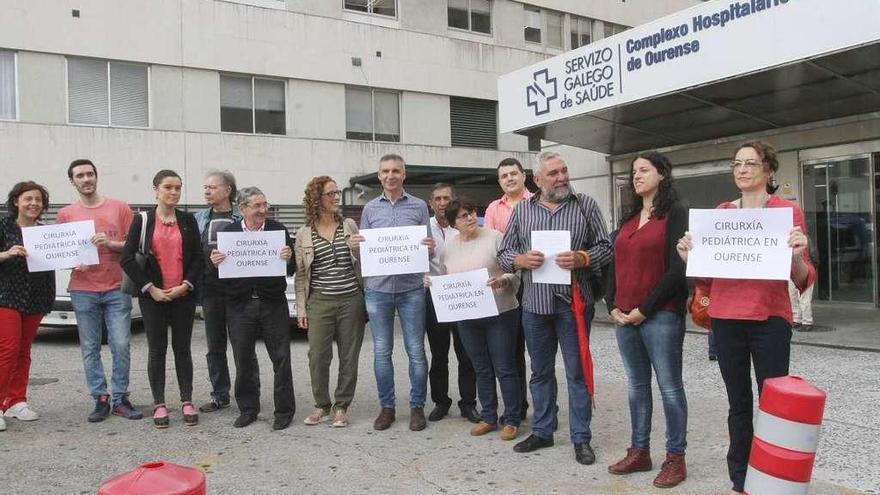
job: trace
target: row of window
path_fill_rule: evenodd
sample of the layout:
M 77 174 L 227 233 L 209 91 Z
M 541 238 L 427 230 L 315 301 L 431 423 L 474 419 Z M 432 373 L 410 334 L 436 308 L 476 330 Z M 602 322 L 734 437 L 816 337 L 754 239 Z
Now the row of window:
M 83 58 L 67 57 L 68 122 L 72 124 L 146 128 L 150 126 L 149 89 L 149 65 Z M 220 132 L 286 135 L 286 81 L 250 76 L 220 74 Z M 359 87 L 345 87 L 346 139 L 394 142 L 400 142 L 400 91 Z M 495 101 L 450 97 L 452 146 L 471 147 L 497 149 L 497 105 Z M 0 50 L 0 119 L 17 120 L 16 73 L 16 58 L 14 52 Z

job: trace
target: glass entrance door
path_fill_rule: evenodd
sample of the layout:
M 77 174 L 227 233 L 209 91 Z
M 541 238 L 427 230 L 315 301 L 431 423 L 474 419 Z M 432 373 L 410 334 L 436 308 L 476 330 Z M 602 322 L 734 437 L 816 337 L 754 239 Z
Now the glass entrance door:
M 875 267 L 874 254 L 875 236 L 872 219 L 874 206 L 872 166 L 870 156 L 860 156 L 803 164 L 803 206 L 811 242 L 811 256 L 816 266 L 818 276 L 815 287 L 814 297 L 819 300 L 867 303 L 875 303 Z

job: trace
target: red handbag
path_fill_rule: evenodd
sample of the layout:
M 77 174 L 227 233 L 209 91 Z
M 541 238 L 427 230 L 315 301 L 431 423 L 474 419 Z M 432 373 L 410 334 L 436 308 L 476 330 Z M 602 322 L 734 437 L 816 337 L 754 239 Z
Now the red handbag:
M 710 301 L 708 290 L 701 284 L 696 284 L 695 291 L 689 305 L 689 309 L 693 322 L 704 329 L 711 330 L 711 319 L 708 312 Z

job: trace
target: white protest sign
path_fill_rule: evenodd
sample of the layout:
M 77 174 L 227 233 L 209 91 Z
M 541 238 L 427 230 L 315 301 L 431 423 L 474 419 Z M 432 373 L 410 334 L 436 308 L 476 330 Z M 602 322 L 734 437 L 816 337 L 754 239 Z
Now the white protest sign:
M 571 272 L 560 267 L 556 263 L 556 255 L 562 252 L 571 251 L 571 241 L 570 231 L 531 231 L 531 249 L 542 252 L 544 256 L 543 264 L 537 269 L 532 271 L 532 282 L 537 283 L 571 285 Z
M 284 230 L 275 231 L 243 232 L 217 232 L 217 249 L 225 254 L 226 258 L 218 267 L 218 275 L 219 279 L 234 278 L 286 276 L 287 266 L 287 261 L 280 257 L 280 250 L 285 247 L 285 241 Z
M 439 323 L 476 319 L 499 315 L 492 288 L 487 286 L 489 276 L 487 268 L 481 268 L 476 270 L 441 276 L 432 276 L 430 292 Z
M 422 239 L 427 238 L 427 225 L 369 229 L 360 230 L 360 234 L 366 239 L 360 244 L 360 254 L 362 273 L 363 277 L 376 276 L 381 276 L 429 272 L 429 254 L 427 246 L 421 244 Z
M 98 265 L 99 259 L 97 247 L 90 240 L 95 234 L 94 220 L 88 220 L 61 224 L 26 227 L 22 229 L 23 245 L 27 252 L 26 260 L 29 272 L 37 272 L 73 268 L 80 265 Z
M 792 249 L 788 245 L 788 237 L 793 225 L 793 213 L 791 208 L 757 208 L 753 209 L 713 209 L 709 210 L 691 209 L 689 215 L 689 230 L 693 243 L 693 248 L 688 255 L 687 276 L 738 279 L 786 280 L 790 278 Z

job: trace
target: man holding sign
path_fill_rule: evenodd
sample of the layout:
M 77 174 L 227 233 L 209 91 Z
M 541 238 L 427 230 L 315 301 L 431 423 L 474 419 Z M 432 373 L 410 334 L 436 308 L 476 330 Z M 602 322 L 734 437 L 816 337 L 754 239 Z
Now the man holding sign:
M 503 271 L 511 273 L 522 269 L 524 286 L 522 318 L 527 347 L 531 358 L 532 375 L 530 385 L 534 406 L 533 434 L 513 448 L 517 452 L 525 453 L 553 445 L 553 433 L 556 422 L 556 393 L 555 366 L 557 347 L 562 351 L 568 386 L 570 414 L 570 437 L 574 447 L 576 460 L 582 464 L 592 464 L 596 459 L 590 443 L 591 400 L 586 385 L 584 372 L 581 365 L 579 336 L 572 308 L 573 286 L 569 283 L 542 283 L 535 273 L 546 263 L 555 263 L 545 280 L 555 280 L 553 272 L 560 269 L 574 273 L 572 278 L 587 301 L 582 317 L 588 326 L 594 314 L 593 300 L 588 281 L 589 269 L 600 269 L 611 260 L 612 250 L 605 222 L 596 202 L 588 196 L 575 194 L 570 188 L 568 168 L 560 154 L 555 152 L 540 153 L 534 172 L 535 181 L 540 188 L 540 192 L 516 205 L 497 256 Z M 557 251 L 552 257 L 533 248 L 536 241 Z M 558 242 L 567 237 L 570 243 L 563 251 Z
M 406 352 L 409 359 L 409 374 L 411 385 L 410 404 L 411 408 L 410 429 L 414 431 L 422 430 L 428 425 L 423 411 L 427 393 L 427 364 L 424 347 L 425 333 L 425 294 L 422 278 L 423 273 L 429 271 L 426 262 L 422 273 L 409 273 L 397 275 L 368 276 L 368 257 L 362 250 L 361 258 L 366 287 L 365 299 L 374 343 L 374 365 L 381 410 L 374 423 L 374 430 L 387 430 L 396 419 L 393 363 L 392 363 L 394 316 L 396 310 L 400 319 Z M 420 226 L 423 236 L 428 234 L 429 217 L 427 203 L 403 190 L 403 184 L 406 176 L 404 159 L 400 155 L 390 154 L 380 158 L 378 176 L 383 188 L 383 194 L 365 204 L 361 219 L 361 234 L 352 236 L 350 241 L 356 245 L 362 243 L 370 233 L 364 233 L 366 229 Z M 424 246 L 432 253 L 436 244 L 431 237 L 423 237 L 416 244 L 408 241 L 407 245 Z M 388 239 L 385 243 L 393 243 L 396 235 L 383 236 Z M 398 254 L 392 256 L 411 257 Z
M 289 426 L 295 413 L 295 402 L 291 363 L 288 307 L 285 295 L 286 285 L 285 275 L 292 275 L 295 269 L 293 261 L 293 243 L 285 226 L 267 216 L 270 206 L 261 190 L 255 187 L 247 187 L 239 190 L 237 200 L 243 219 L 233 222 L 218 234 L 218 249 L 211 252 L 210 261 L 218 267 L 221 283 L 225 281 L 228 307 L 227 314 L 230 341 L 233 351 L 236 368 L 234 394 L 240 413 L 233 425 L 238 428 L 245 427 L 256 421 L 260 408 L 260 379 L 255 349 L 257 337 L 262 337 L 274 369 L 274 430 L 283 430 Z M 273 257 L 281 263 L 282 272 L 267 265 L 274 263 Z M 224 250 L 225 242 L 232 239 L 230 249 Z
M 68 288 L 76 318 L 86 383 L 95 402 L 94 410 L 88 415 L 88 422 L 102 422 L 110 413 L 130 419 L 142 419 L 142 413 L 133 407 L 128 398 L 130 363 L 131 316 L 132 298 L 121 290 L 122 274 L 120 256 L 133 216 L 128 204 L 120 200 L 102 196 L 97 189 L 98 175 L 96 167 L 89 159 L 76 159 L 68 166 L 68 177 L 78 194 L 79 200 L 59 210 L 56 224 L 89 220 L 94 222 L 94 235 L 90 240 L 98 249 L 98 265 L 80 265 L 72 271 Z M 101 341 L 104 324 L 107 329 L 107 337 L 112 359 L 111 383 L 112 397 L 109 392 L 101 356 Z

